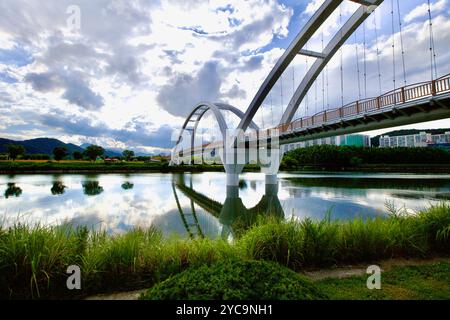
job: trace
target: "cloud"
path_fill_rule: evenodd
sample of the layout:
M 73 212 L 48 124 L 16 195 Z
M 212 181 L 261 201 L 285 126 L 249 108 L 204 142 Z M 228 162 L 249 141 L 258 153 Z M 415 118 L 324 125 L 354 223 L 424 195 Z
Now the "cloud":
M 246 91 L 240 88 L 239 87 L 237 84 L 234 84 L 228 91 L 223 94 L 223 97 L 226 97 L 232 99 L 240 98 L 241 99 L 245 99 L 246 97 Z
M 251 20 L 240 23 L 230 23 L 234 28 L 229 32 L 223 34 L 207 36 L 209 38 L 218 41 L 227 47 L 233 50 L 248 50 L 253 51 L 270 43 L 274 36 L 281 37 L 286 37 L 288 33 L 288 25 L 293 13 L 292 9 L 283 5 L 279 5 L 276 1 L 267 1 L 265 7 L 261 6 L 259 14 Z M 231 21 L 240 21 L 230 14 Z M 253 4 L 249 3 L 250 7 Z
M 32 85 L 32 88 L 37 91 L 44 92 L 48 92 L 53 91 L 61 87 L 62 84 L 60 76 L 58 74 L 50 72 L 38 73 L 33 73 L 33 72 L 26 75 L 24 80 Z
M 102 96 L 93 92 L 82 78 L 82 75 L 77 73 L 71 74 L 45 72 L 43 73 L 30 73 L 25 76 L 25 81 L 31 84 L 34 90 L 42 92 L 49 92 L 64 89 L 64 91 L 61 97 L 71 103 L 88 110 L 94 110 L 104 106 L 104 100 Z
M 314 0 L 302 2 L 271 0 L 168 1 L 114 0 L 71 0 L 49 1 L 5 0 L 0 2 L 0 54 L 1 136 L 34 137 L 46 135 L 77 143 L 82 139 L 97 140 L 107 147 L 122 147 L 128 144 L 146 148 L 164 148 L 170 145 L 170 128 L 180 126 L 194 105 L 203 100 L 227 102 L 245 110 L 262 82 L 306 19 L 316 10 L 323 0 Z M 403 27 L 408 82 L 420 81 L 430 76 L 427 17 L 423 10 L 423 0 L 401 1 L 402 11 L 407 13 Z M 382 91 L 392 90 L 392 56 L 390 19 L 381 19 L 390 11 L 390 3 L 386 2 L 377 9 L 382 85 Z M 448 1 L 434 0 L 433 13 L 438 72 L 443 73 L 449 68 Z M 362 41 L 362 29 L 343 47 L 345 103 L 358 97 L 354 41 Z M 378 94 L 377 68 L 373 26 L 368 23 L 366 31 L 367 41 L 367 53 L 368 95 Z M 330 108 L 340 105 L 339 52 L 328 66 L 328 90 Z M 305 72 L 305 57 L 297 56 L 294 61 L 295 69 L 290 66 L 283 76 L 283 101 L 285 107 L 292 93 L 292 80 L 294 73 L 297 86 Z M 280 81 L 275 86 L 262 111 L 254 119 L 267 125 L 273 112 L 275 119 L 281 111 Z M 307 113 L 312 113 L 322 108 L 322 85 L 321 76 L 310 91 Z M 68 29 L 66 9 L 69 4 L 81 6 L 81 30 L 74 32 Z M 325 37 L 331 38 L 339 26 L 338 11 L 326 23 L 324 30 Z M 402 82 L 400 42 L 398 33 L 395 37 L 396 45 L 397 85 Z M 341 9 L 344 21 L 358 5 L 344 0 Z M 320 50 L 320 39 L 308 42 L 308 50 Z M 359 44 L 359 63 L 362 71 L 362 44 Z M 206 116 L 202 125 L 210 125 Z M 303 103 L 301 112 L 307 112 Z
M 80 80 L 75 78 L 67 78 L 66 83 L 67 87 L 62 97 L 71 103 L 79 106 L 85 109 L 92 110 L 98 109 L 104 105 L 104 100 L 102 96 L 93 92 L 87 85 Z
M 407 14 L 405 15 L 404 20 L 404 21 L 408 23 L 418 18 L 426 16 L 428 13 L 428 6 L 425 2 L 423 4 L 416 7 Z M 446 8 L 447 0 L 438 0 L 438 1 L 431 4 L 431 10 L 433 14 L 436 14 Z
M 196 104 L 202 101 L 211 101 L 215 102 L 218 98 L 222 81 L 218 68 L 218 62 L 211 61 L 204 64 L 203 66 L 195 76 L 192 76 L 186 73 L 176 74 L 170 79 L 166 85 L 162 86 L 157 97 L 157 100 L 160 105 L 164 107 L 164 110 L 176 116 L 186 117 L 188 114 Z
M 65 115 L 61 115 L 54 113 L 47 113 L 49 114 L 35 115 L 39 123 L 52 129 L 68 134 L 98 138 L 106 138 L 122 142 L 130 146 L 150 146 L 160 148 L 168 148 L 172 147 L 171 136 L 174 129 L 167 125 L 163 125 L 155 129 L 151 129 L 147 123 L 144 125 L 139 123 L 131 129 L 112 129 L 104 122 L 98 121 L 94 124 L 90 118 L 79 116 L 71 116 L 70 119 Z

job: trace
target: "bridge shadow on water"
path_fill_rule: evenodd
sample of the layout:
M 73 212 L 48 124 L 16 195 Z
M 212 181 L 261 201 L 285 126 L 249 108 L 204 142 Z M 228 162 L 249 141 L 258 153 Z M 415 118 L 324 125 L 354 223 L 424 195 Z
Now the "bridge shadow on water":
M 227 192 L 225 202 L 221 203 L 208 197 L 194 189 L 192 182 L 192 176 L 190 176 L 189 181 L 185 181 L 185 177 L 183 174 L 173 175 L 172 187 L 178 210 L 184 225 L 188 234 L 191 238 L 202 237 L 206 234 L 202 228 L 198 218 L 196 205 L 216 218 L 222 227 L 221 236 L 224 240 L 231 238 L 241 233 L 249 228 L 258 221 L 259 218 L 268 217 L 283 219 L 285 215 L 283 208 L 278 197 L 278 185 L 266 185 L 265 193 L 254 207 L 248 208 L 245 207 L 242 200 L 239 196 L 239 186 L 227 186 Z M 178 191 L 188 198 L 190 202 L 190 210 L 183 209 L 179 200 Z

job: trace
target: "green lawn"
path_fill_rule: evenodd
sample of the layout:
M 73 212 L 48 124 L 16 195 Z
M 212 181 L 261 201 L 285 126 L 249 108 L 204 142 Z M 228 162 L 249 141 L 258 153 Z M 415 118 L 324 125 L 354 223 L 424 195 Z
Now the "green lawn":
M 322 292 L 328 295 L 330 299 L 349 300 L 372 300 L 387 299 L 392 300 L 441 299 L 450 300 L 450 261 L 425 265 L 400 267 L 395 267 L 388 271 L 382 272 L 381 279 L 381 289 L 377 289 L 369 290 L 365 284 L 369 275 L 355 276 L 343 279 L 329 278 L 316 282 L 316 284 Z

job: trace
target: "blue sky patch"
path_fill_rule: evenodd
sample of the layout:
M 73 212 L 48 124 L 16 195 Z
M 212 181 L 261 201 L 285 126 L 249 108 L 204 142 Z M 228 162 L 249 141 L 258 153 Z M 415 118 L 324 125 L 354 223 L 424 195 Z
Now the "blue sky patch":
M 0 63 L 8 65 L 13 65 L 18 67 L 22 67 L 27 65 L 33 62 L 35 60 L 34 59 L 31 54 L 28 53 L 23 47 L 15 45 L 12 49 L 0 49 Z
M 18 81 L 15 77 L 11 76 L 8 72 L 0 72 L 0 82 L 4 82 L 9 84 L 13 84 L 18 82 Z

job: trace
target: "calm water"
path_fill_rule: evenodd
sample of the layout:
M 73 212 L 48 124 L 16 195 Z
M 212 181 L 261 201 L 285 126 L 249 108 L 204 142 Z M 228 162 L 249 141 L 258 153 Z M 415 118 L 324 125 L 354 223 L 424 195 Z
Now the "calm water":
M 394 202 L 398 207 L 403 206 L 411 212 L 450 197 L 450 175 L 353 174 L 279 174 L 279 193 L 265 194 L 264 175 L 259 173 L 242 174 L 239 189 L 240 198 L 234 199 L 226 198 L 224 173 L 179 174 L 110 174 L 88 175 L 0 175 L 0 220 L 5 227 L 15 222 L 35 223 L 56 225 L 66 223 L 104 229 L 111 233 L 120 233 L 135 227 L 157 226 L 167 235 L 175 233 L 185 236 L 201 233 L 210 237 L 226 237 L 233 233 L 233 222 L 239 217 L 245 219 L 270 211 L 288 218 L 292 217 L 322 219 L 330 209 L 333 219 L 352 219 L 356 217 L 370 217 L 386 215 L 385 202 Z

